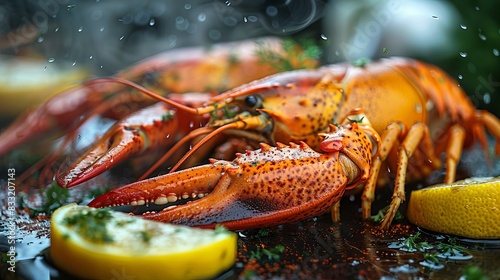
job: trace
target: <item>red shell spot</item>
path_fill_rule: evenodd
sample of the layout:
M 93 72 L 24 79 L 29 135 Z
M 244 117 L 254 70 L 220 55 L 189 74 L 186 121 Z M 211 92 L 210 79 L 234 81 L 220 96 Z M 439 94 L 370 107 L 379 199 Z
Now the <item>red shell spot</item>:
M 337 152 L 343 149 L 343 147 L 342 138 L 330 138 L 323 140 L 320 144 L 320 149 L 325 152 Z

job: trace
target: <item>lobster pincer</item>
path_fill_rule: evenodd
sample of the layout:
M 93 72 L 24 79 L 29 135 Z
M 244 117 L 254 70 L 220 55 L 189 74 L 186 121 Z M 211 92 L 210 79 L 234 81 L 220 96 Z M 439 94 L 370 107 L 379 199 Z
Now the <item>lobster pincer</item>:
M 158 212 L 148 211 L 142 215 L 145 219 L 202 227 L 213 227 L 218 223 L 232 230 L 269 226 L 298 221 L 320 215 L 340 200 L 345 190 L 363 183 L 368 178 L 372 157 L 373 144 L 370 135 L 375 132 L 355 123 L 337 127 L 332 125 L 331 133 L 320 134 L 323 139 L 320 146 L 324 153 L 318 153 L 304 143 L 286 145 L 278 143 L 275 148 L 263 143 L 259 150 L 238 154 L 234 161 L 211 160 L 211 164 L 178 171 L 158 177 L 138 182 L 110 191 L 92 201 L 88 206 L 97 207 L 105 207 L 126 205 L 159 204 L 166 204 L 166 208 Z M 179 201 L 188 199 L 188 203 L 178 205 Z
M 56 182 L 63 187 L 71 187 L 88 180 L 121 163 L 125 159 L 133 155 L 138 155 L 150 150 L 173 143 L 174 138 L 169 135 L 175 135 L 178 125 L 175 115 L 175 111 L 171 110 L 166 104 L 158 103 L 134 113 L 122 120 L 118 122 L 97 142 L 93 145 L 82 155 L 76 160 L 71 163 L 62 165 L 56 175 Z

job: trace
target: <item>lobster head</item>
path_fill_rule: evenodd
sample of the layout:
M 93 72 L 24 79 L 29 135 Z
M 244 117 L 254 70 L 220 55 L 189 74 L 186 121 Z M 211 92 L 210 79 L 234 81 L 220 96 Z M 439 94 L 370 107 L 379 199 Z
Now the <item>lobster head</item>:
M 378 133 L 374 130 L 360 109 L 354 111 L 357 120 L 348 119 L 349 123 L 342 126 L 330 124 L 330 133 L 320 133 L 319 135 L 322 139 L 318 147 L 324 152 L 329 153 L 340 152 L 340 160 L 343 171 L 348 177 L 348 185 L 345 189 L 351 189 L 364 182 L 369 178 L 370 169 L 372 164 L 372 159 L 375 157 L 380 140 Z
M 233 89 L 213 98 L 213 104 L 210 105 L 212 118 L 210 126 L 219 127 L 236 122 L 242 122 L 241 128 L 267 138 L 258 140 L 272 143 L 279 142 L 287 143 L 304 141 L 314 148 L 319 148 L 318 133 L 328 132 L 330 122 L 335 118 L 344 95 L 342 88 L 339 82 L 342 77 L 343 70 L 335 71 L 326 68 L 317 70 L 298 70 L 277 74 Z

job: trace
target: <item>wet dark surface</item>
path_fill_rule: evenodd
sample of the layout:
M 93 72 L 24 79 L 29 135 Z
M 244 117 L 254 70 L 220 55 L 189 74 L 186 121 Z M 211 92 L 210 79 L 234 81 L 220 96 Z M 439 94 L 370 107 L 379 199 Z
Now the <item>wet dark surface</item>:
M 303 222 L 262 229 L 250 230 L 239 232 L 238 257 L 233 268 L 221 275 L 216 279 L 397 279 L 458 279 L 469 270 L 477 268 L 491 279 L 498 279 L 500 275 L 500 240 L 482 240 L 452 239 L 448 236 L 428 232 L 411 225 L 404 219 L 394 223 L 390 230 L 386 232 L 379 230 L 375 222 L 361 221 L 359 210 L 359 200 L 356 196 L 344 197 L 341 208 L 342 222 L 332 223 L 328 214 Z M 15 267 L 16 274 L 7 271 L 9 264 L 2 263 L 1 279 L 75 279 L 74 276 L 67 275 L 51 265 L 50 258 L 44 250 L 50 246 L 49 233 L 49 223 L 46 218 L 30 219 L 25 215 L 19 217 L 16 243 L 17 259 Z M 439 269 L 434 269 L 421 264 L 425 259 L 424 254 L 437 252 L 434 248 L 423 252 L 406 252 L 391 245 L 416 234 L 420 232 L 419 242 L 427 242 L 436 248 L 437 244 L 454 242 L 468 249 L 465 251 L 473 257 L 468 260 L 455 260 L 439 259 L 438 263 L 444 266 Z M 374 205 L 375 211 L 387 205 L 390 195 L 390 189 L 379 191 L 379 196 Z M 5 222 L 4 221 L 0 243 L 2 252 L 8 251 Z M 279 246 L 284 246 L 284 251 L 270 256 L 262 254 L 263 249 L 272 250 Z M 130 279 L 125 275 L 117 275 L 115 279 Z M 412 184 L 408 189 L 415 188 L 419 184 Z

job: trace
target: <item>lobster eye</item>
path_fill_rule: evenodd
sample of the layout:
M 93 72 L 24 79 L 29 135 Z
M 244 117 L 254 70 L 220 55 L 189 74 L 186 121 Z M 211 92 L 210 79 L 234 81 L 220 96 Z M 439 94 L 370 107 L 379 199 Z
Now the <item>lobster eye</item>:
M 252 108 L 259 104 L 259 98 L 253 95 L 248 95 L 250 96 L 245 97 L 244 101 L 245 105 L 251 108 Z

